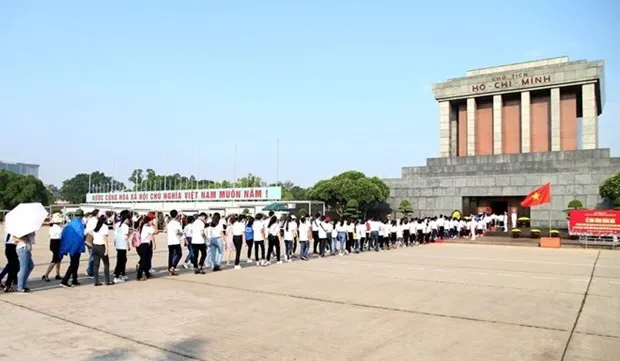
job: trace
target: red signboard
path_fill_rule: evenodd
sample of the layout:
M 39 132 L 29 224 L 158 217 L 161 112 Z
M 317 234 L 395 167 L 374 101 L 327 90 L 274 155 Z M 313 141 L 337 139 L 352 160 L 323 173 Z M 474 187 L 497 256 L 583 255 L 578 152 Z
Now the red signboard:
M 584 235 L 605 236 L 620 235 L 620 210 L 571 210 L 569 214 L 569 233 L 576 235 Z

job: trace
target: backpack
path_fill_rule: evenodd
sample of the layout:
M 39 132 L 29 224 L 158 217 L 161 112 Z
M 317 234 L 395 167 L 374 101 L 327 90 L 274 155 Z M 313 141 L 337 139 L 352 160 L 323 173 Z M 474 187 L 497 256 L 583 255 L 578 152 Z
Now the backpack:
M 132 247 L 134 248 L 138 248 L 139 245 L 140 247 L 141 241 L 140 234 L 138 230 L 132 230 L 129 236 L 129 241 Z

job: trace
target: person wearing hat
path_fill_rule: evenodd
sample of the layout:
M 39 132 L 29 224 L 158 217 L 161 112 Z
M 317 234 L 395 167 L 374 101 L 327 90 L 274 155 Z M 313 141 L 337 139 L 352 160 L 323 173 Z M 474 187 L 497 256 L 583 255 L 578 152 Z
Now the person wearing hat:
M 49 275 L 53 268 L 56 267 L 56 273 L 55 280 L 61 280 L 60 272 L 60 268 L 61 258 L 59 251 L 60 251 L 60 241 L 62 230 L 61 224 L 63 223 L 63 216 L 59 213 L 54 213 L 52 216 L 50 229 L 49 230 L 50 244 L 49 248 L 52 253 L 52 258 L 48 267 L 45 273 L 42 277 L 43 281 L 50 282 Z
M 74 212 L 74 217 L 64 228 L 61 233 L 59 253 L 61 255 L 69 254 L 70 259 L 70 264 L 60 284 L 61 287 L 70 287 L 79 285 L 78 278 L 78 271 L 81 254 L 86 251 L 85 242 L 84 224 L 82 220 L 84 213 L 80 208 Z M 70 277 L 72 278 L 72 282 L 70 286 L 68 282 Z

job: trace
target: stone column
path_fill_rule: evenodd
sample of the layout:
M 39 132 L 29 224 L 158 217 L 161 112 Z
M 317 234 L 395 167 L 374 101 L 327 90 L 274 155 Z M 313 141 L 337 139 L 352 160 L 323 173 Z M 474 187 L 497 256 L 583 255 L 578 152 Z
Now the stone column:
M 454 157 L 458 155 L 458 125 L 455 112 L 451 112 L 453 116 L 455 117 L 450 120 L 450 157 Z
M 598 149 L 598 115 L 595 90 L 595 84 L 582 84 L 582 143 L 583 149 Z
M 552 88 L 550 94 L 550 118 L 551 122 L 550 126 L 551 140 L 550 144 L 551 151 L 561 151 L 561 137 L 560 114 L 560 88 Z
M 527 91 L 521 93 L 521 152 L 526 153 L 530 152 L 530 93 Z
M 440 157 L 450 157 L 450 101 L 441 101 L 439 104 L 439 118 L 440 127 L 439 131 L 440 135 Z
M 503 149 L 502 148 L 502 106 L 503 104 L 501 95 L 494 95 L 493 98 L 493 154 L 502 154 Z
M 468 98 L 467 101 L 467 155 L 470 156 L 476 155 L 475 142 L 475 134 L 476 128 L 475 123 L 476 107 L 476 103 L 475 98 Z

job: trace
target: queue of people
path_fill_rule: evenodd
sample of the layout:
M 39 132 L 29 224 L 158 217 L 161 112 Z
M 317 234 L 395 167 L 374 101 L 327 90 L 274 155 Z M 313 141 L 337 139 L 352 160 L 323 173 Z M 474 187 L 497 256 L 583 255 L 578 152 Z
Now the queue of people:
M 436 217 L 389 219 L 334 219 L 318 213 L 311 217 L 297 217 L 293 215 L 278 217 L 272 211 L 267 214 L 222 216 L 218 213 L 185 215 L 172 209 L 163 224 L 168 251 L 167 271 L 169 276 L 178 276 L 184 246 L 187 251 L 181 266 L 186 269 L 193 269 L 194 274 L 205 274 L 207 270 L 221 271 L 224 258 L 227 265 L 233 262 L 235 271 L 241 269 L 241 255 L 243 246 L 247 247 L 245 263 L 261 266 L 291 262 L 295 259 L 309 261 L 311 254 L 322 257 L 373 251 L 378 252 L 402 247 L 417 246 L 450 238 L 483 236 L 490 226 L 505 226 L 506 219 L 482 214 L 462 219 L 440 215 Z M 119 284 L 127 281 L 127 254 L 134 248 L 140 258 L 136 268 L 136 280 L 147 281 L 154 272 L 152 263 L 153 253 L 157 248 L 156 235 L 160 232 L 154 211 L 140 217 L 126 209 L 116 215 L 95 210 L 86 215 L 78 208 L 69 223 L 62 227 L 63 217 L 57 214 L 52 217 L 49 231 L 52 259 L 41 280 L 49 282 L 52 270 L 61 287 L 68 288 L 79 285 L 78 272 L 81 255 L 88 251 L 89 259 L 86 275 L 94 280 L 94 286 Z M 7 282 L 2 285 L 5 292 L 14 292 L 17 285 L 17 292 L 28 293 L 27 280 L 33 266 L 31 252 L 35 234 L 20 238 L 5 235 L 5 253 L 8 263 L 0 275 L 0 282 L 8 274 Z M 69 256 L 69 264 L 63 277 L 59 269 L 63 256 Z M 109 255 L 116 254 L 116 264 L 111 275 Z M 99 273 L 103 263 L 103 276 Z M 113 224 L 111 231 L 107 224 Z

